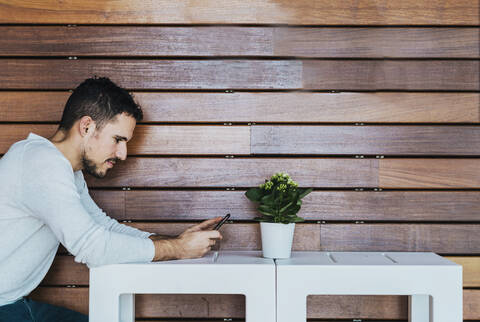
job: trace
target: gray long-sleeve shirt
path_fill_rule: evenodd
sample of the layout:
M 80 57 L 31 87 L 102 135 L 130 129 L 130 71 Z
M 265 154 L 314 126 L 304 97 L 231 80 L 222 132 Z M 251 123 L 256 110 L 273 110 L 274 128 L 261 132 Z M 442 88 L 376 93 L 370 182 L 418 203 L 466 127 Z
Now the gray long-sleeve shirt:
M 75 257 L 75 261 L 84 263 L 91 267 L 108 264 L 134 262 L 151 262 L 155 254 L 153 242 L 148 238 L 151 234 L 119 223 L 105 214 L 91 198 L 81 171 L 74 172 L 70 163 L 52 142 L 31 132 L 27 139 L 14 144 L 0 160 L 0 305 L 9 304 L 26 295 L 36 288 L 45 276 L 51 265 L 60 243 Z

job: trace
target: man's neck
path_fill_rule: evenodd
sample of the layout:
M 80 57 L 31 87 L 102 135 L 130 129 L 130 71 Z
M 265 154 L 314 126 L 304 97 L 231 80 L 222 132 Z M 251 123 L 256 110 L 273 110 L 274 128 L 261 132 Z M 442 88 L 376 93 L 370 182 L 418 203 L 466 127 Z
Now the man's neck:
M 70 163 L 74 172 L 82 169 L 81 154 L 80 155 L 79 150 L 78 144 L 74 143 L 72 138 L 68 137 L 66 133 L 62 131 L 57 131 L 53 136 L 48 139 L 57 147 L 57 148 L 67 159 Z

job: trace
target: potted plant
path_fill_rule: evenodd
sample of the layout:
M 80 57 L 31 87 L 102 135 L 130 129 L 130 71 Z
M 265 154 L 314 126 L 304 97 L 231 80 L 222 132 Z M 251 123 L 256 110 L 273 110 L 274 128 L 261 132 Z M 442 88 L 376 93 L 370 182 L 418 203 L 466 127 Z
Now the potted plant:
M 267 258 L 289 258 L 291 253 L 295 224 L 305 220 L 297 216 L 297 212 L 300 210 L 303 198 L 313 190 L 312 188 L 298 188 L 298 184 L 290 178 L 288 174 L 280 172 L 275 174 L 258 187 L 249 189 L 245 194 L 249 200 L 259 203 L 258 210 L 262 216 L 253 219 L 260 222 L 262 244 L 263 256 Z

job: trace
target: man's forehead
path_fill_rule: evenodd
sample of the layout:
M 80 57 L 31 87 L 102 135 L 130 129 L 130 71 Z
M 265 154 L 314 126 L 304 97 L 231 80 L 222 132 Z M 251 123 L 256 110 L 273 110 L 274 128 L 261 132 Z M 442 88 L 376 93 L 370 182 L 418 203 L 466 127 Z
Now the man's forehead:
M 132 117 L 127 115 L 118 115 L 107 123 L 104 128 L 105 132 L 106 132 L 110 135 L 118 136 L 125 139 L 129 140 L 133 134 L 134 129 L 136 124 L 136 120 Z

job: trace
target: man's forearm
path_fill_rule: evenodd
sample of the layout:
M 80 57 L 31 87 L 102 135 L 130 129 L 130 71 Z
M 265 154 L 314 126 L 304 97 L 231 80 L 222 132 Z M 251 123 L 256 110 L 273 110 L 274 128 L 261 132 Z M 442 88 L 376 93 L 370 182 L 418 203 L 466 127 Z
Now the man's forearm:
M 159 239 L 159 235 L 153 235 L 149 237 L 153 241 L 155 249 L 155 255 L 153 261 L 160 261 L 167 260 L 178 259 L 179 253 L 179 248 L 178 239 L 166 236 L 160 236 L 165 238 Z

